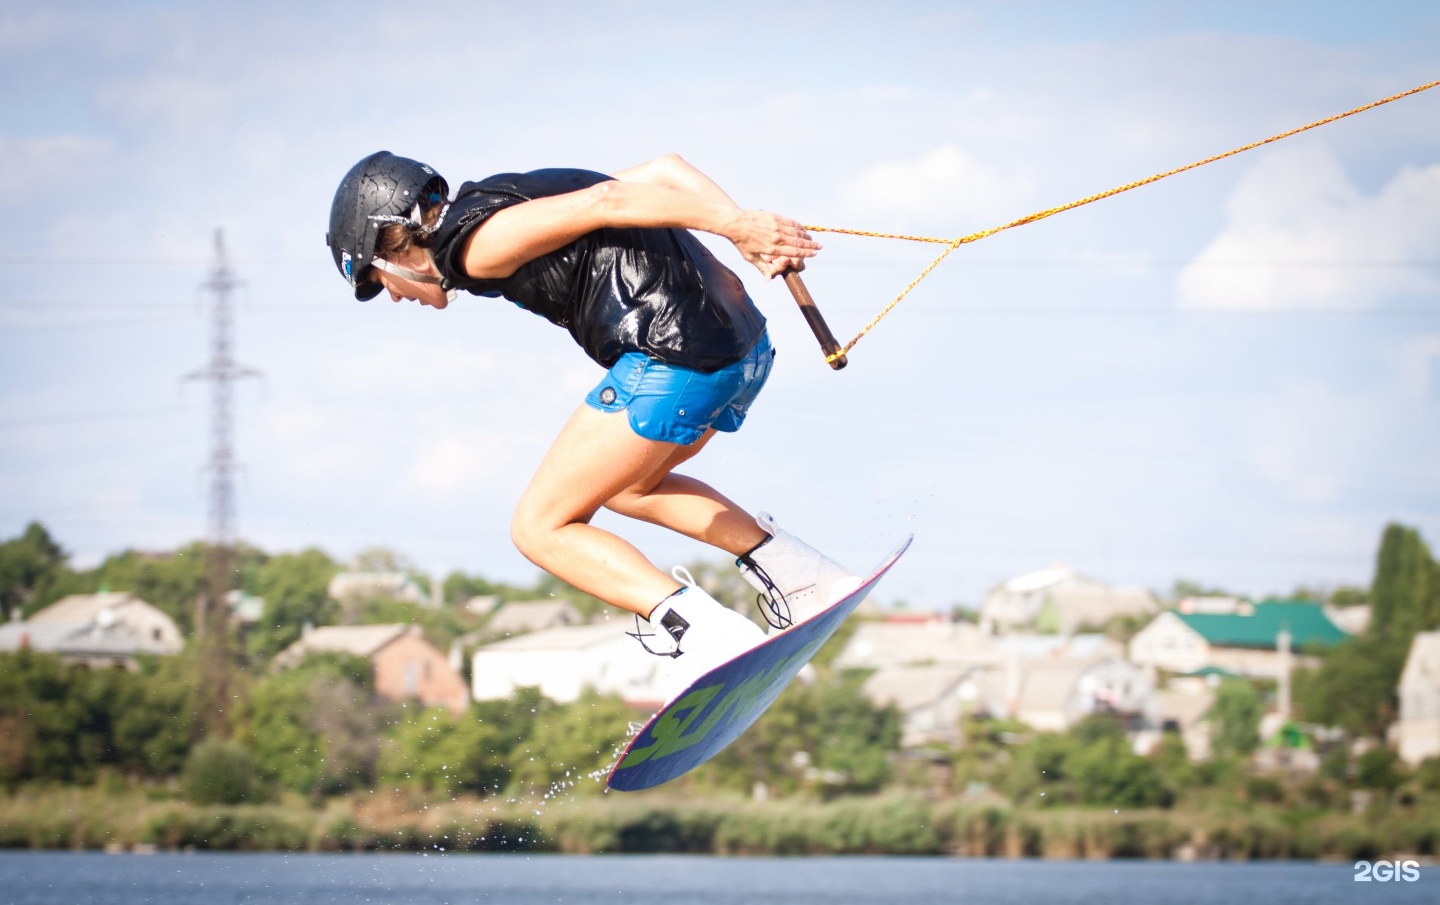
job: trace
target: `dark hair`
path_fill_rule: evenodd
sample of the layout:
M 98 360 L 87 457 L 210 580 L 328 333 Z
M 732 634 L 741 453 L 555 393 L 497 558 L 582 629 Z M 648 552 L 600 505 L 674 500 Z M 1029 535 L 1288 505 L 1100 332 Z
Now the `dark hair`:
M 433 240 L 433 232 L 439 221 L 445 205 L 439 203 L 423 207 L 419 226 L 396 223 L 387 224 L 379 231 L 375 252 L 376 256 L 391 260 L 406 253 L 412 247 L 429 248 Z

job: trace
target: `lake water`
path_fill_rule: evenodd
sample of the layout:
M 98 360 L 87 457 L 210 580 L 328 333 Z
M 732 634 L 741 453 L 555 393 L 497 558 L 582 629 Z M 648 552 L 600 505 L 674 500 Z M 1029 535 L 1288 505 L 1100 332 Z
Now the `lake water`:
M 1353 864 L 991 861 L 936 858 L 843 857 L 833 858 L 718 858 L 698 856 L 418 855 L 163 854 L 148 856 L 58 852 L 0 852 L 0 901 L 7 905 L 198 905 L 346 903 L 456 905 L 460 903 L 682 905 L 746 905 L 762 903 L 925 905 L 941 902 L 1011 905 L 1090 903 L 1097 905 L 1186 905 L 1392 903 L 1440 903 L 1440 866 L 1420 867 L 1418 882 L 1355 882 Z

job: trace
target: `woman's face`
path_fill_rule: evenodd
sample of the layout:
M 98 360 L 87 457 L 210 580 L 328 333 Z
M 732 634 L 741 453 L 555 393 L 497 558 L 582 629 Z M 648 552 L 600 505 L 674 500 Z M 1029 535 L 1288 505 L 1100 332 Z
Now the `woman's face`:
M 412 300 L 437 309 L 445 309 L 448 304 L 447 294 L 440 284 L 420 283 L 374 267 L 374 275 L 395 302 L 403 300 Z M 393 263 L 418 273 L 439 275 L 429 254 L 419 247 L 412 246 Z

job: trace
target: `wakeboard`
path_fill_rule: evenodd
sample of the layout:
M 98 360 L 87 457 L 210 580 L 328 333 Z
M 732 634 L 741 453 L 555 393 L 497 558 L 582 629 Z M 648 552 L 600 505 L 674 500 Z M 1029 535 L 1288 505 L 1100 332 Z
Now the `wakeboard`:
M 635 791 L 660 785 L 681 776 L 712 758 L 737 738 L 758 719 L 898 560 L 913 540 L 913 535 L 892 552 L 854 592 L 819 613 L 704 674 L 651 718 L 629 744 L 608 775 L 607 787 L 620 791 Z

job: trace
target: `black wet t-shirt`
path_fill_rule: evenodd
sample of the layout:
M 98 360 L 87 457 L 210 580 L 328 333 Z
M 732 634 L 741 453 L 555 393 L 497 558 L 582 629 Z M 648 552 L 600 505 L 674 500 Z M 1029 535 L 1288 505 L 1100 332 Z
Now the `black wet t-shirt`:
M 710 373 L 744 358 L 765 330 L 765 320 L 746 293 L 742 283 L 687 230 L 667 228 L 604 228 L 587 234 L 564 247 L 526 263 L 505 279 L 474 279 L 465 274 L 463 264 L 467 238 L 495 212 L 525 201 L 577 191 L 611 179 L 599 173 L 573 169 L 543 169 L 524 174 L 502 174 L 462 185 L 433 239 L 436 263 L 448 286 L 487 296 L 502 296 L 568 330 L 590 357 L 607 369 L 625 352 L 638 351 L 660 361 Z

